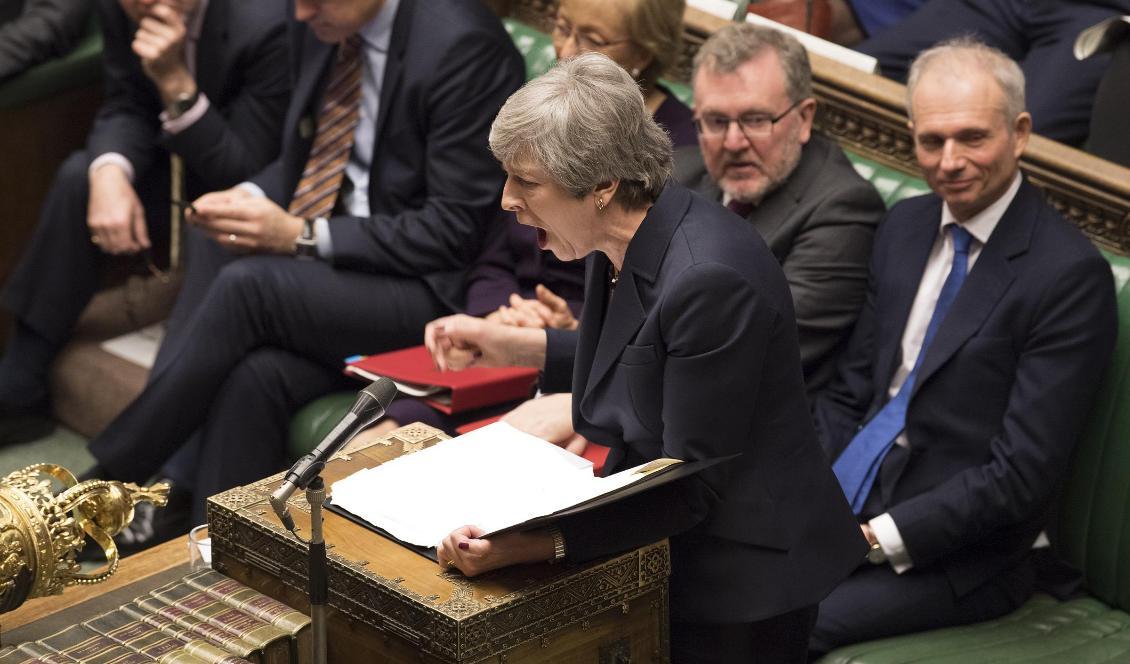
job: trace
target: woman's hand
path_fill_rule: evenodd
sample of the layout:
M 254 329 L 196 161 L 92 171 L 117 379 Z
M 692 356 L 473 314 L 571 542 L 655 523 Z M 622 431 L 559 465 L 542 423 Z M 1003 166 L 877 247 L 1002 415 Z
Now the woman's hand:
M 526 366 L 540 369 L 544 366 L 546 347 L 546 336 L 543 330 L 513 327 L 461 314 L 457 314 L 432 321 L 425 327 L 425 343 L 439 371 L 458 370 L 474 366 L 492 367 L 513 366 Z
M 520 327 L 564 329 L 568 330 L 577 329 L 578 323 L 565 300 L 540 283 L 536 288 L 536 299 L 525 299 L 516 294 L 511 294 L 508 306 L 502 306 L 486 318 L 506 325 Z
M 480 527 L 467 525 L 455 530 L 437 545 L 437 560 L 444 569 L 458 568 L 465 576 L 473 577 L 487 572 L 516 564 L 549 561 L 554 557 L 553 537 L 545 529 L 526 533 L 510 533 L 482 539 L 484 532 Z
M 519 430 L 563 447 L 576 435 L 572 426 L 571 393 L 558 393 L 527 400 L 503 416 L 502 420 Z

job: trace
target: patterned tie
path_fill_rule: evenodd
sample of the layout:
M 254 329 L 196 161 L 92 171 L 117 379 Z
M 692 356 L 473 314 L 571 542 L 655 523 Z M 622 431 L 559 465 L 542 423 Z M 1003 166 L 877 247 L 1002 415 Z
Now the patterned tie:
M 904 430 L 908 403 L 916 378 L 916 374 L 946 312 L 956 297 L 966 276 L 968 263 L 968 253 L 972 237 L 965 229 L 956 224 L 950 224 L 950 229 L 954 246 L 953 264 L 940 292 L 919 353 L 911 371 L 897 393 L 856 435 L 833 464 L 833 469 L 855 513 L 860 513 L 869 494 L 883 460 L 898 436 Z
M 315 136 L 307 163 L 289 207 L 289 212 L 296 216 L 307 218 L 329 216 L 339 193 L 353 143 L 355 130 L 359 122 L 361 94 L 361 37 L 353 34 L 340 46 L 325 94 Z
M 726 205 L 727 208 L 745 220 L 755 207 L 752 203 L 743 202 L 736 199 L 731 199 Z

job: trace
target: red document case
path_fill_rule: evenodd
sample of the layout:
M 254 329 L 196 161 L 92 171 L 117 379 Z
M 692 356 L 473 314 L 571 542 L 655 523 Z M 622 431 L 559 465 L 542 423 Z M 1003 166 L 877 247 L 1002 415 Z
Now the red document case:
M 444 372 L 437 371 L 427 350 L 423 345 L 415 347 L 364 357 L 347 362 L 344 373 L 371 381 L 381 376 L 392 379 L 405 394 L 427 393 L 421 397 L 429 405 L 446 414 L 458 413 L 529 397 L 539 372 L 532 368 L 471 368 L 460 371 Z

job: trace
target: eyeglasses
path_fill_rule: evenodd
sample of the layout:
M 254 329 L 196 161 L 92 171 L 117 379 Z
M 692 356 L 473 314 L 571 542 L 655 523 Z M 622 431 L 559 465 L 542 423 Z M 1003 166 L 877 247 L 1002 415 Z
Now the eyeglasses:
M 711 138 L 725 137 L 731 123 L 737 123 L 744 136 L 749 140 L 753 137 L 764 137 L 771 134 L 776 124 L 806 100 L 802 99 L 796 101 L 778 115 L 772 116 L 762 113 L 752 113 L 744 114 L 737 118 L 733 118 L 718 114 L 707 114 L 694 120 L 695 126 L 699 133 Z
M 582 51 L 599 51 L 614 45 L 630 42 L 630 38 L 615 40 L 606 40 L 589 32 L 575 30 L 571 24 L 558 19 L 553 26 L 553 36 L 566 41 L 571 37 L 575 38 L 578 49 Z

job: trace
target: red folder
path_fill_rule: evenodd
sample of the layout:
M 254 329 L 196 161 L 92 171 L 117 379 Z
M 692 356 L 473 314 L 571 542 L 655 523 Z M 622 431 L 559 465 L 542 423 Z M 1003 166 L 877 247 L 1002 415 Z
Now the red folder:
M 402 391 L 409 394 L 419 390 L 427 394 L 420 397 L 431 406 L 447 414 L 458 413 L 529 397 L 539 374 L 536 368 L 471 368 L 460 371 L 442 372 L 436 370 L 428 350 L 423 345 L 415 347 L 359 358 L 346 363 L 345 373 L 366 380 L 374 380 L 382 375 L 400 384 Z

